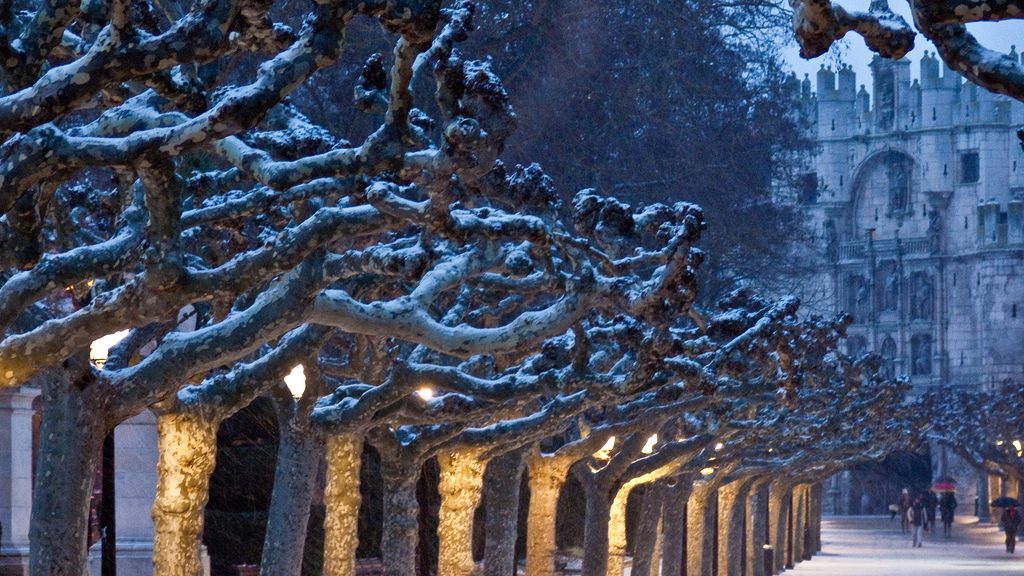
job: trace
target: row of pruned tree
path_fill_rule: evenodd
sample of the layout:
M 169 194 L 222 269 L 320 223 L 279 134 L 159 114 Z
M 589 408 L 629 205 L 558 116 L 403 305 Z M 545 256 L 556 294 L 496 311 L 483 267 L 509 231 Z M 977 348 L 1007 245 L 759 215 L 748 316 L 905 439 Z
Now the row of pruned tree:
M 42 419 L 30 534 L 32 575 L 83 574 L 92 484 L 101 442 L 118 423 L 146 409 L 156 412 L 159 441 L 154 554 L 155 574 L 197 574 L 201 569 L 200 540 L 219 423 L 261 395 L 273 396 L 280 417 L 281 443 L 262 568 L 264 574 L 297 574 L 319 458 L 327 459 L 325 573 L 353 572 L 361 446 L 368 441 L 380 452 L 384 494 L 382 553 L 387 575 L 414 574 L 417 476 L 425 460 L 436 458 L 441 468 L 440 573 L 469 574 L 472 516 L 484 489 L 497 519 L 523 465 L 531 478 L 531 574 L 551 573 L 553 497 L 569 473 L 581 478 L 587 494 L 586 574 L 613 573 L 622 567 L 624 499 L 636 485 L 674 485 L 662 504 L 665 530 L 681 530 L 675 498 L 773 482 L 777 508 L 790 487 L 815 481 L 849 460 L 884 454 L 902 428 L 889 407 L 898 400 L 899 386 L 877 380 L 873 365 L 853 363 L 835 351 L 845 323 L 798 318 L 794 301 L 770 302 L 739 291 L 708 315 L 695 311 L 703 213 L 691 203 L 630 205 L 585 189 L 564 206 L 539 166 L 507 166 L 497 160 L 517 121 L 501 83 L 486 61 L 467 58 L 456 47 L 472 31 L 473 4 L 432 0 L 324 0 L 293 22 L 262 0 L 139 1 L 84 4 L 54 0 L 28 11 L 1 9 L 4 93 L 0 98 L 0 268 L 0 386 L 36 385 L 42 389 Z M 355 106 L 375 119 L 376 128 L 353 144 L 314 124 L 286 98 L 343 54 L 346 28 L 358 19 L 375 20 L 396 38 L 391 55 L 369 55 L 355 86 Z M 512 527 L 495 521 L 490 565 L 508 574 Z M 89 363 L 88 346 L 103 336 L 128 330 L 100 369 Z M 301 365 L 305 388 L 295 399 L 282 382 Z M 430 81 L 432 99 L 412 89 L 418 79 Z
M 977 387 L 964 388 L 960 387 L 942 388 L 925 393 L 910 408 L 917 422 L 916 426 L 924 432 L 929 439 L 949 448 L 967 463 L 986 474 L 1014 481 L 1024 480 L 1024 396 L 1019 385 L 1008 383 L 991 388 Z

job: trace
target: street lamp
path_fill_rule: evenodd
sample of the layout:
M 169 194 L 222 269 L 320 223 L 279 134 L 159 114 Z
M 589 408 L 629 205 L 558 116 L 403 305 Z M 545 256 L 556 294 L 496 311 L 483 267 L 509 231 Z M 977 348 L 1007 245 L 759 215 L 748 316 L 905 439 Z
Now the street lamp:
M 418 389 L 416 393 L 422 400 L 427 401 L 431 400 L 435 397 L 435 393 L 433 389 L 427 386 L 423 386 Z
M 305 391 L 306 379 L 304 372 L 304 368 L 302 364 L 298 364 L 284 377 L 284 381 L 294 399 L 300 399 Z
M 100 514 L 100 521 L 102 528 L 101 557 L 101 576 L 116 576 L 116 548 L 115 471 L 115 434 L 112 428 L 105 436 L 102 448 L 102 461 L 101 484 L 102 498 Z M 128 329 L 101 337 L 90 344 L 89 359 L 97 369 L 102 370 L 109 356 L 109 351 L 130 334 Z

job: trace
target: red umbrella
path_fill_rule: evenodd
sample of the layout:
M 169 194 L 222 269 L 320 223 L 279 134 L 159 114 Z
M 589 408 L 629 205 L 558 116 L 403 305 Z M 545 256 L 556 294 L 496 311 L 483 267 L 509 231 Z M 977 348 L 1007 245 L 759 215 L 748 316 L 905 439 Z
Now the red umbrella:
M 956 488 L 956 480 L 950 476 L 939 476 L 933 483 L 932 489 L 938 492 L 954 492 Z

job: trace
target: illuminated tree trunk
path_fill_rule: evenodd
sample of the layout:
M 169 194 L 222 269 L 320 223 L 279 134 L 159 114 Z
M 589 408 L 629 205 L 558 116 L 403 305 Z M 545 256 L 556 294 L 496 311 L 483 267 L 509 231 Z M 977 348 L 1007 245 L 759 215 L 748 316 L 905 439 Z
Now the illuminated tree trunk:
M 440 469 L 439 490 L 441 501 L 438 523 L 438 576 L 470 576 L 474 567 L 472 549 L 474 514 L 481 497 L 486 462 L 481 460 L 481 450 L 456 447 L 437 455 Z
M 713 484 L 704 482 L 695 482 L 687 503 L 686 524 L 687 543 L 686 554 L 686 576 L 712 576 L 713 566 L 715 517 L 713 504 L 716 492 Z
M 610 504 L 607 528 L 608 536 L 607 563 L 606 572 L 607 576 L 622 576 L 627 552 L 626 523 L 626 508 L 628 497 L 634 486 L 627 483 L 617 491 Z
M 746 513 L 746 498 L 749 488 L 749 482 L 737 481 L 722 486 L 718 491 L 718 574 L 741 575 L 744 552 L 744 520 Z
M 280 427 L 281 433 L 276 462 L 275 477 L 261 561 L 261 575 L 268 576 L 283 574 L 300 574 L 301 570 L 313 492 L 319 461 L 321 441 L 308 431 L 296 428 L 289 421 Z
M 215 466 L 217 422 L 198 414 L 183 412 L 157 415 L 158 451 L 158 477 L 155 501 L 152 510 L 155 529 L 153 559 L 154 573 L 163 576 L 196 576 L 203 573 L 201 553 L 201 538 L 203 530 L 204 509 L 208 498 L 209 480 Z
M 681 576 L 685 575 L 683 563 L 685 552 L 685 541 L 687 512 L 687 504 L 694 485 L 688 478 L 679 478 L 674 486 L 669 487 L 665 492 L 665 498 L 662 510 L 663 524 L 662 565 L 662 576 Z
M 562 460 L 534 455 L 528 459 L 528 476 L 530 495 L 527 524 L 527 573 L 531 576 L 555 576 L 554 557 L 557 548 L 556 535 L 557 506 L 559 494 L 565 482 L 568 471 L 568 463 Z
M 586 498 L 582 576 L 606 576 L 608 569 L 609 537 L 609 524 L 611 512 L 611 501 L 606 491 L 598 482 L 584 482 Z
M 102 415 L 87 407 L 82 394 L 72 390 L 61 390 L 48 399 L 42 416 L 36 486 L 33 494 L 30 532 L 30 571 L 33 576 L 80 576 L 86 572 L 87 550 L 86 546 L 90 500 L 99 453 L 105 431 L 102 426 Z
M 381 546 L 384 576 L 410 576 L 416 574 L 416 554 L 418 542 L 418 521 L 419 507 L 416 495 L 416 487 L 420 466 L 382 461 L 383 499 L 383 522 Z
M 770 543 L 767 533 L 768 528 L 766 518 L 768 506 L 768 497 L 769 483 L 758 479 L 751 488 L 748 500 L 749 518 L 747 533 L 747 543 L 746 550 L 747 558 L 748 576 L 771 576 L 764 573 L 764 545 Z
M 810 542 L 809 557 L 821 551 L 821 536 L 822 494 L 823 489 L 820 482 L 814 484 L 811 489 L 809 503 L 809 522 Z
M 806 496 L 807 494 L 806 485 L 799 485 L 793 489 L 792 505 L 794 508 L 792 512 L 793 523 L 792 530 L 792 549 L 791 564 L 795 565 L 805 559 L 805 531 L 807 527 L 806 520 L 807 511 L 806 504 Z
M 358 515 L 361 502 L 360 491 L 360 471 L 363 442 L 362 436 L 354 434 L 344 434 L 327 438 L 325 451 L 327 464 L 325 494 L 326 515 L 324 521 L 324 557 L 323 576 L 351 576 L 355 571 L 355 556 L 358 543 Z
M 658 566 L 660 562 L 658 546 L 661 526 L 663 487 L 660 483 L 648 485 L 643 497 L 640 515 L 634 540 L 633 561 L 631 571 L 631 576 L 658 576 Z
M 776 480 L 771 483 L 769 491 L 769 515 L 771 544 L 774 549 L 774 566 L 776 574 L 785 569 L 788 545 L 788 532 L 790 497 L 790 487 L 782 480 Z
M 517 533 L 522 475 L 525 464 L 525 452 L 521 449 L 504 454 L 493 459 L 488 463 L 484 483 L 486 510 L 484 563 L 484 576 L 511 576 L 515 575 Z

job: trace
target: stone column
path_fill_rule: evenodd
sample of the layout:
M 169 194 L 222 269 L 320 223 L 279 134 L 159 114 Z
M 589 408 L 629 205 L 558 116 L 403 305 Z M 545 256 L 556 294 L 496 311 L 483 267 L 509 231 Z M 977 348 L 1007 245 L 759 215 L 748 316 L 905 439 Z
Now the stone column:
M 821 483 L 816 483 L 811 487 L 809 502 L 809 511 L 810 545 L 808 552 L 809 557 L 821 551 L 822 501 L 823 488 Z
M 117 566 L 118 576 L 153 576 L 153 555 L 154 527 L 152 512 L 157 489 L 158 437 L 155 415 L 147 410 L 116 426 L 114 433 L 115 453 L 115 507 Z M 101 541 L 90 547 L 88 566 L 89 574 L 95 576 L 101 573 Z M 209 559 L 203 546 L 200 553 L 203 574 L 210 574 Z
M 39 389 L 21 387 L 12 389 L 0 390 L 0 522 L 3 532 L 0 542 L 0 576 L 28 575 L 29 548 L 28 541 L 32 497 L 33 401 L 39 394 Z

